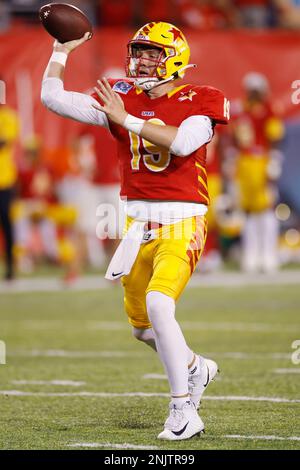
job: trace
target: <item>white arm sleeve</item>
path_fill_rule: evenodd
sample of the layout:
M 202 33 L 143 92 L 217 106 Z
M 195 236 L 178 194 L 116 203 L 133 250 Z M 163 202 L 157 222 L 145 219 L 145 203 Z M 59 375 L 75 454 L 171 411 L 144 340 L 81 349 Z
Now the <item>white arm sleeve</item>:
M 89 124 L 97 125 L 109 128 L 108 120 L 106 114 L 93 108 L 92 104 L 98 104 L 95 99 L 88 95 L 81 93 L 66 91 L 64 89 L 62 80 L 58 78 L 47 78 L 42 81 L 41 99 L 42 103 L 50 110 L 64 117 L 68 117 L 77 121 Z
M 212 139 L 213 135 L 213 129 L 211 120 L 209 117 L 202 115 L 195 115 L 189 117 L 182 122 L 179 127 L 177 134 L 170 147 L 172 154 L 183 157 L 188 156 L 203 145 L 207 143 Z

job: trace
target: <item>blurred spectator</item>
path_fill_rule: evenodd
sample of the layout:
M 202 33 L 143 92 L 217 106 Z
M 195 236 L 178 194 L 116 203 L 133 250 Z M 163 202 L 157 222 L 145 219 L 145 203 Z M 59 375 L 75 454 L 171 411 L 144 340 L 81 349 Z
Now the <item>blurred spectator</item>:
M 67 269 L 64 279 L 68 283 L 76 280 L 81 273 L 84 266 L 88 259 L 88 240 L 89 236 L 95 233 L 96 218 L 93 208 L 93 194 L 92 177 L 95 166 L 95 161 L 89 140 L 80 143 L 77 139 L 73 139 L 70 145 L 70 151 L 68 161 L 68 170 L 57 183 L 56 190 L 61 206 L 67 208 L 74 208 L 76 215 L 75 223 L 69 226 L 68 237 L 71 241 L 74 248 L 72 255 L 68 258 Z
M 176 11 L 179 16 L 179 22 L 187 26 L 197 29 L 206 30 L 227 28 L 236 24 L 237 18 L 236 12 L 233 6 L 232 0 L 176 0 L 175 3 L 176 7 Z
M 88 211 L 85 211 L 89 219 L 89 224 L 85 227 L 81 224 L 78 228 L 81 235 L 77 237 L 81 248 L 76 251 L 83 256 L 77 256 L 77 270 L 81 272 L 85 262 L 89 261 L 93 266 L 98 268 L 106 264 L 107 260 L 110 259 L 119 242 L 119 230 L 122 230 L 123 224 L 123 215 L 122 206 L 119 195 L 120 189 L 120 178 L 116 144 L 113 138 L 103 129 L 99 127 L 89 126 L 82 126 L 77 138 L 74 142 L 74 146 L 78 163 L 81 168 L 90 168 L 89 177 L 89 187 L 85 188 L 86 193 L 83 198 L 88 201 Z M 80 215 L 80 206 L 78 206 L 79 212 Z
M 176 15 L 176 11 L 174 11 L 174 0 L 154 0 L 150 1 L 142 2 L 137 2 L 136 9 L 139 9 L 139 24 L 147 23 L 153 21 L 155 22 L 160 21 L 175 22 L 174 16 Z M 172 18 L 172 21 L 169 19 Z
M 39 8 L 43 5 L 51 2 L 44 2 L 41 0 L 12 0 L 8 2 L 12 15 L 16 17 L 35 22 L 39 22 L 38 13 Z
M 1 0 L 0 3 L 0 32 L 3 32 L 10 28 L 10 21 L 11 17 L 10 10 L 9 6 L 7 2 Z
M 243 84 L 245 95 L 244 101 L 238 104 L 234 111 L 231 125 L 234 151 L 231 147 L 227 157 L 234 157 L 235 178 L 237 193 L 241 208 L 246 216 L 242 237 L 242 268 L 247 271 L 274 271 L 278 265 L 278 254 L 277 249 L 279 230 L 278 223 L 275 217 L 274 208 L 277 197 L 277 183 L 281 170 L 281 155 L 277 148 L 278 144 L 284 135 L 283 123 L 272 106 L 268 81 L 265 76 L 258 73 L 249 73 L 244 77 Z
M 45 164 L 43 158 L 43 149 L 41 140 L 37 135 L 27 139 L 23 148 L 23 156 L 19 170 L 18 190 L 20 199 L 16 205 L 14 210 L 15 218 L 16 241 L 18 264 L 19 269 L 24 272 L 30 272 L 38 260 L 45 257 L 49 261 L 56 262 L 58 258 L 58 252 L 56 238 L 56 230 L 55 225 L 49 217 L 49 206 L 55 202 L 53 190 L 53 180 L 52 175 L 49 169 Z
M 207 174 L 207 182 L 209 190 L 210 203 L 207 215 L 207 220 L 210 230 L 207 237 L 205 248 L 202 258 L 202 260 L 198 268 L 201 271 L 213 271 L 219 269 L 222 263 L 221 255 L 218 223 L 216 215 L 216 203 L 222 191 L 222 180 L 220 164 L 219 145 L 219 129 L 215 132 L 214 139 L 209 144 L 207 148 L 206 164 Z
M 70 0 L 69 3 L 81 9 L 88 17 L 93 25 L 116 26 L 126 27 L 153 21 L 167 21 L 184 25 L 199 30 L 210 30 L 239 27 L 252 28 L 264 28 L 276 26 L 292 29 L 298 29 L 300 24 L 300 0 L 154 0 L 150 1 L 141 0 Z M 56 0 L 16 0 L 0 0 L 0 31 L 9 28 L 11 15 L 33 22 L 39 22 L 37 13 L 40 7 L 47 3 L 55 3 Z
M 270 24 L 270 7 L 271 3 L 270 0 L 233 0 L 234 3 L 238 10 L 239 15 L 240 19 L 240 26 L 248 28 L 267 28 Z
M 58 3 L 54 0 L 10 0 L 12 1 L 6 2 L 9 6 L 11 12 L 14 16 L 19 18 L 23 18 L 31 22 L 39 22 L 38 12 L 40 7 L 48 3 Z M 98 2 L 98 0 L 70 0 L 72 1 L 64 2 L 73 5 L 82 10 L 88 17 L 93 24 L 96 24 L 96 13 Z
M 73 0 L 65 2 L 67 3 L 75 6 L 85 13 L 93 25 L 97 25 L 97 16 L 98 0 Z
M 300 0 L 273 0 L 273 3 L 276 8 L 278 15 L 278 26 L 289 29 L 300 29 Z
M 2 226 L 4 237 L 6 270 L 5 271 L 5 280 L 12 280 L 14 276 L 13 246 L 14 240 L 11 209 L 14 193 L 15 184 L 17 179 L 17 169 L 14 158 L 14 153 L 15 145 L 19 132 L 19 126 L 17 114 L 12 109 L 5 105 L 0 105 L 0 226 Z
M 291 29 L 300 29 L 300 0 L 154 0 L 150 1 L 142 0 L 70 0 L 68 3 L 80 8 L 88 17 L 94 26 L 98 24 L 106 26 L 121 26 L 126 27 L 153 21 L 168 21 L 184 25 L 199 30 L 211 30 L 237 27 L 254 28 L 265 28 L 275 26 Z M 40 7 L 48 3 L 55 3 L 55 0 L 50 1 L 42 0 L 0 0 L 0 31 L 4 31 L 9 28 L 11 16 L 34 22 L 39 22 L 37 13 Z
M 134 20 L 135 10 L 135 0 L 101 0 L 99 6 L 98 15 L 99 13 L 99 24 L 105 26 L 120 26 L 127 27 L 133 24 Z

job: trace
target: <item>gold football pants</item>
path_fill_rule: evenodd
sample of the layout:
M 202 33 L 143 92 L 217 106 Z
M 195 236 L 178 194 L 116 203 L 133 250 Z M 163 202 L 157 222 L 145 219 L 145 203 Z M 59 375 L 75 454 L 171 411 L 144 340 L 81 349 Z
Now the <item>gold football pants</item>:
M 147 315 L 146 298 L 147 293 L 151 291 L 158 291 L 177 300 L 188 282 L 202 253 L 205 243 L 207 231 L 207 225 L 205 216 L 193 216 L 171 225 L 164 225 L 154 230 L 155 238 L 148 242 L 142 243 L 138 254 L 130 273 L 122 278 L 122 282 L 125 292 L 124 299 L 126 311 L 131 325 L 137 328 L 150 328 L 151 324 Z M 125 232 L 134 220 L 127 218 Z

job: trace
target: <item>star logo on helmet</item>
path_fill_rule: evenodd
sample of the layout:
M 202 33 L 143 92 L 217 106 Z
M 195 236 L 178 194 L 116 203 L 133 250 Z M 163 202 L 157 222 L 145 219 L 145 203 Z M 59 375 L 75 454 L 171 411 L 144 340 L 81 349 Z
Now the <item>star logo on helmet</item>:
M 181 92 L 181 96 L 178 99 L 178 101 L 182 101 L 187 100 L 187 99 L 191 101 L 193 100 L 193 96 L 197 95 L 197 93 L 195 91 L 191 90 L 187 91 L 189 92 Z
M 173 28 L 167 31 L 173 34 L 173 39 L 174 43 L 179 37 L 183 42 L 184 40 L 184 39 L 182 35 L 181 31 L 173 27 Z

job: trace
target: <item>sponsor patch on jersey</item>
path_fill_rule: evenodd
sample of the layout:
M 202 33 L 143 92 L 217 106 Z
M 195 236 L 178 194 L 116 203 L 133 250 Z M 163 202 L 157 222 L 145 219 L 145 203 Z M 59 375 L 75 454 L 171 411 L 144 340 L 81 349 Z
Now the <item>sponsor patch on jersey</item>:
M 155 112 L 153 111 L 143 111 L 142 110 L 141 115 L 144 116 L 150 117 L 155 116 Z
M 130 92 L 128 91 L 134 87 L 130 84 L 126 82 L 122 81 L 118 81 L 113 85 L 112 90 L 124 94 L 128 94 L 126 93 Z

